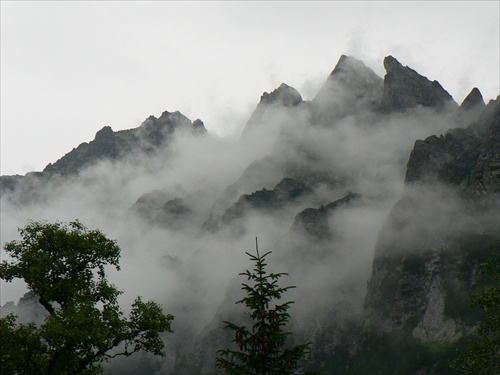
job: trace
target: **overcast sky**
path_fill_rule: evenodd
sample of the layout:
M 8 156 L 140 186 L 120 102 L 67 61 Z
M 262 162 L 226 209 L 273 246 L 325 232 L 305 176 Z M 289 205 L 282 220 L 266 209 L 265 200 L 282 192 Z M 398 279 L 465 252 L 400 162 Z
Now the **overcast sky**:
M 382 63 L 384 56 L 390 55 L 432 80 L 438 80 L 459 104 L 475 85 L 480 89 L 486 101 L 496 97 L 499 92 L 499 1 L 387 2 L 340 1 L 330 2 L 182 2 L 84 1 L 22 2 L 1 0 L 1 174 L 19 174 L 42 169 L 81 143 L 91 141 L 99 129 L 106 125 L 118 130 L 136 127 L 151 114 L 158 116 L 164 111 L 180 111 L 192 120 L 201 118 L 210 132 L 221 135 L 238 134 L 264 91 L 271 91 L 284 82 L 296 88 L 305 99 L 312 99 L 343 53 L 362 60 L 382 77 L 385 73 Z

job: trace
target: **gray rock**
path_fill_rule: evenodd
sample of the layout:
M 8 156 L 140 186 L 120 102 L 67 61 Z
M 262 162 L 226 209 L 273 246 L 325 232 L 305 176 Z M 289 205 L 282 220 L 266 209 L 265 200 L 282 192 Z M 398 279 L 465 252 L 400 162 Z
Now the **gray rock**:
M 383 88 L 383 79 L 361 61 L 349 56 L 342 55 L 326 82 L 313 100 L 310 108 L 314 122 L 330 125 L 335 121 L 349 114 L 359 113 L 361 111 L 373 110 L 378 107 L 382 96 Z
M 408 67 L 403 67 L 393 56 L 387 56 L 384 60 L 384 66 L 387 73 L 384 78 L 384 84 L 383 93 L 380 105 L 380 110 L 385 113 L 404 111 L 418 106 L 429 107 L 438 110 L 443 110 L 451 108 L 456 108 L 457 106 L 450 94 L 436 81 L 429 81 L 426 77 L 422 76 L 412 69 Z
M 301 96 L 296 89 L 287 85 L 283 82 L 279 87 L 270 93 L 264 92 L 256 108 L 247 122 L 241 137 L 247 136 L 251 133 L 263 126 L 269 125 L 271 123 L 275 122 L 275 118 L 279 116 L 279 113 L 286 112 L 302 103 L 303 101 Z
M 88 143 L 83 143 L 54 163 L 46 166 L 43 173 L 65 175 L 76 174 L 84 168 L 104 159 L 112 161 L 128 157 L 135 153 L 143 153 L 151 155 L 167 147 L 176 132 L 188 132 L 194 134 L 204 134 L 206 130 L 201 120 L 197 120 L 193 123 L 178 111 L 171 113 L 165 110 L 159 118 L 150 115 L 138 128 L 114 132 L 108 125 L 96 133 L 95 139 Z

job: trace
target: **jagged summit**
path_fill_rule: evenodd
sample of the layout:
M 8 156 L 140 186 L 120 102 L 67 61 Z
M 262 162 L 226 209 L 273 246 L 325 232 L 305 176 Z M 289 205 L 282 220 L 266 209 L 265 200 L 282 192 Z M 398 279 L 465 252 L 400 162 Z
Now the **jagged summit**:
M 486 104 L 484 102 L 483 97 L 480 91 L 477 87 L 474 87 L 468 95 L 463 101 L 460 106 L 460 109 L 465 110 L 470 110 L 478 106 L 483 108 Z
M 468 126 L 473 123 L 478 121 L 481 114 L 486 106 L 483 99 L 482 95 L 478 88 L 474 87 L 471 91 L 463 101 L 457 111 L 455 112 L 454 117 L 457 127 L 463 127 Z
M 449 93 L 436 81 L 431 81 L 426 78 L 407 66 L 403 66 L 399 61 L 392 56 L 387 56 L 384 60 L 384 66 L 387 73 L 384 78 L 384 85 L 383 94 L 380 106 L 380 110 L 385 113 L 396 112 L 401 112 L 419 106 L 434 108 L 438 110 L 442 110 L 448 107 L 456 107 L 457 105 Z
M 351 56 L 341 55 L 336 65 L 330 75 L 328 79 L 338 79 L 346 81 L 358 78 L 357 79 L 364 76 L 368 82 L 368 80 L 373 80 L 380 81 L 380 77 L 371 69 L 366 66 L 363 61 L 357 59 Z
M 278 88 L 274 90 L 270 93 L 264 92 L 262 96 L 259 104 L 265 105 L 274 104 L 278 104 L 287 107 L 292 107 L 298 104 L 303 101 L 302 97 L 298 91 L 292 87 L 284 83 L 282 83 Z
M 284 84 L 262 95 L 247 126 L 254 131 L 247 139 L 224 142 L 201 135 L 207 132 L 201 120 L 192 121 L 179 112 L 166 112 L 146 118 L 137 128 L 118 131 L 104 125 L 92 140 L 79 146 L 44 171 L 24 176 L 0 176 L 2 215 L 8 236 L 26 217 L 82 218 L 117 236 L 117 241 L 124 246 L 128 276 L 135 289 L 157 285 L 165 305 L 180 319 L 165 361 L 145 357 L 139 361 L 110 363 L 107 372 L 125 374 L 144 373 L 144 368 L 168 374 L 213 374 L 217 350 L 232 343 L 223 325 L 223 320 L 244 324 L 245 316 L 234 301 L 241 299 L 239 284 L 234 278 L 240 270 L 240 254 L 258 235 L 263 245 L 273 251 L 273 270 L 289 272 L 297 303 L 289 329 L 312 343 L 311 355 L 302 362 L 300 371 L 325 367 L 325 373 L 368 374 L 372 372 L 433 375 L 445 373 L 452 351 L 450 343 L 470 334 L 477 318 L 466 306 L 469 292 L 483 287 L 477 273 L 482 259 L 498 247 L 500 215 L 500 98 L 485 105 L 481 93 L 475 87 L 456 111 L 446 111 L 452 97 L 436 82 L 432 82 L 389 55 L 385 60 L 385 81 L 357 59 L 342 54 L 334 69 L 325 72 L 324 86 L 313 101 L 304 101 L 296 89 Z M 186 133 L 188 138 L 177 144 L 175 136 Z
M 331 73 L 330 76 L 334 74 L 344 70 L 346 66 L 347 67 L 348 67 L 350 62 L 357 62 L 359 61 L 354 58 L 346 55 L 341 55 L 341 56 L 338 61 L 337 64 L 334 69 Z
M 292 227 L 292 233 L 299 234 L 306 237 L 310 242 L 325 241 L 331 241 L 333 234 L 329 226 L 328 222 L 331 217 L 332 212 L 338 209 L 361 199 L 363 195 L 353 192 L 349 192 L 347 195 L 326 205 L 319 208 L 308 208 L 298 213 L 295 217 Z
M 260 126 L 280 111 L 290 109 L 295 107 L 302 103 L 303 99 L 298 91 L 292 87 L 284 83 L 282 83 L 278 88 L 269 93 L 265 92 L 262 95 L 259 103 L 249 119 L 242 134 L 243 137 L 249 134 L 260 127 Z
M 466 128 L 455 128 L 440 136 L 433 135 L 423 140 L 417 140 L 408 161 L 404 197 L 393 207 L 379 235 L 375 251 L 372 277 L 368 285 L 366 304 L 367 324 L 379 332 L 403 331 L 422 342 L 448 343 L 457 341 L 473 327 L 476 317 L 471 317 L 471 309 L 467 307 L 467 295 L 476 283 L 476 266 L 484 255 L 497 249 L 499 235 L 498 226 L 500 150 L 498 146 L 500 139 L 500 109 L 498 102 L 490 101 L 476 121 Z
M 390 55 L 386 57 L 385 58 L 383 62 L 383 63 L 387 73 L 389 73 L 393 71 L 401 69 L 405 69 L 399 61 L 391 55 Z M 412 71 L 416 73 L 413 69 L 411 69 L 407 66 L 406 65 L 406 69 L 410 69 Z
M 483 104 L 481 113 L 477 118 L 477 122 L 473 123 L 466 128 L 460 128 L 450 129 L 445 135 L 438 136 L 434 135 L 422 140 L 416 141 L 407 164 L 406 184 L 424 183 L 430 181 L 437 182 L 452 186 L 462 194 L 471 199 L 500 192 L 500 186 L 498 182 L 499 175 L 500 150 L 497 146 L 500 142 L 500 109 L 498 101 L 490 101 L 487 106 Z
M 351 56 L 342 55 L 324 85 L 312 101 L 316 111 L 321 112 L 318 117 L 318 122 L 330 123 L 337 118 L 363 110 L 371 110 L 377 107 L 380 101 L 382 95 L 383 85 L 383 79 L 361 61 Z
M 152 154 L 165 147 L 176 132 L 186 132 L 196 134 L 203 134 L 207 132 L 201 120 L 190 121 L 186 116 L 177 111 L 173 112 L 164 111 L 159 118 L 151 115 L 137 128 L 114 132 L 111 127 L 105 126 L 97 132 L 94 140 L 88 143 L 84 142 L 56 162 L 48 164 L 42 172 L 55 173 L 65 175 L 77 172 L 83 168 L 100 160 L 115 160 L 135 152 L 143 152 L 147 154 Z
M 202 121 L 198 119 L 192 122 L 188 118 L 178 111 L 173 112 L 165 111 L 157 118 L 155 116 L 151 115 L 141 124 L 140 128 L 145 128 L 153 126 L 159 129 L 161 128 L 165 131 L 170 133 L 174 131 L 182 129 L 187 129 L 192 130 L 195 128 L 202 132 L 207 132 Z M 126 133 L 129 130 L 125 130 Z

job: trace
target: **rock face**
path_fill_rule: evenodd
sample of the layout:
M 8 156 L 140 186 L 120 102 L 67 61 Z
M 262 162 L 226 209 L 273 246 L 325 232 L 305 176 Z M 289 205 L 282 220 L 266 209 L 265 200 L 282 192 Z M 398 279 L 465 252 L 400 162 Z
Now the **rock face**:
M 203 134 L 207 132 L 200 119 L 193 122 L 179 112 L 171 113 L 165 110 L 159 118 L 152 116 L 148 117 L 138 128 L 115 132 L 107 125 L 96 133 L 95 139 L 88 143 L 83 143 L 53 164 L 47 165 L 43 172 L 65 175 L 74 173 L 82 168 L 93 164 L 100 160 L 115 160 L 129 156 L 135 152 L 142 152 L 150 155 L 165 147 L 172 138 L 174 133 L 187 132 L 194 134 Z
M 475 123 L 464 129 L 455 129 L 440 137 L 432 136 L 423 141 L 417 141 L 407 166 L 405 196 L 392 210 L 381 233 L 376 247 L 372 278 L 369 283 L 366 302 L 367 312 L 367 325 L 384 334 L 397 330 L 409 330 L 416 339 L 440 343 L 457 341 L 463 333 L 470 331 L 473 318 L 467 308 L 467 294 L 475 288 L 475 268 L 495 247 L 499 237 L 498 209 L 500 205 L 499 187 L 500 175 L 499 169 L 500 155 L 498 147 L 500 124 L 499 117 L 500 109 L 497 100 L 489 102 Z
M 297 106 L 303 102 L 302 98 L 298 91 L 284 83 L 282 83 L 279 87 L 270 93 L 264 92 L 259 103 L 249 119 L 242 134 L 243 137 L 247 136 L 265 123 L 275 123 L 277 119 L 279 122 L 280 113 L 285 112 Z
M 361 195 L 351 192 L 344 197 L 328 204 L 317 209 L 313 208 L 307 208 L 296 215 L 292 228 L 292 232 L 299 233 L 307 238 L 311 242 L 332 240 L 333 234 L 329 228 L 328 219 L 333 212 L 339 208 L 360 199 Z
M 193 122 L 179 112 L 170 112 L 166 111 L 158 118 L 152 116 L 148 117 L 139 127 L 115 132 L 107 125 L 96 133 L 94 140 L 82 143 L 54 163 L 48 164 L 42 172 L 31 172 L 23 176 L 19 175 L 11 176 L 0 176 L 0 187 L 2 194 L 8 195 L 8 199 L 14 203 L 24 204 L 44 200 L 44 186 L 57 186 L 62 184 L 70 178 L 75 177 L 83 170 L 102 161 L 108 161 L 113 162 L 121 160 L 125 160 L 137 163 L 166 152 L 168 152 L 171 141 L 178 135 L 204 136 L 207 132 L 202 121 L 198 119 Z
M 437 274 L 432 277 L 427 294 L 427 306 L 421 322 L 413 329 L 412 334 L 414 337 L 424 342 L 435 342 L 439 343 L 450 342 L 455 342 L 463 336 L 454 320 L 450 319 L 444 320 L 446 297 L 440 274 Z
M 482 109 L 485 105 L 483 98 L 481 93 L 477 87 L 474 87 L 472 90 L 464 100 L 461 104 L 459 108 L 465 111 L 474 110 L 477 108 Z
M 470 125 L 476 121 L 479 117 L 486 105 L 484 102 L 482 95 L 478 88 L 473 88 L 471 91 L 463 101 L 458 109 L 453 116 L 453 120 L 457 127 L 466 127 Z
M 500 150 L 498 146 L 500 142 L 499 121 L 499 99 L 489 102 L 482 112 L 477 122 L 464 129 L 459 128 L 448 131 L 443 137 L 432 136 L 422 141 L 416 141 L 408 163 L 406 178 L 406 184 L 433 182 L 438 182 L 456 187 L 468 197 L 477 197 L 500 192 Z
M 284 207 L 284 206 L 301 198 L 312 192 L 310 188 L 302 183 L 290 178 L 284 178 L 271 190 L 264 189 L 248 194 L 242 195 L 235 204 L 230 207 L 223 215 L 220 220 L 222 224 L 226 225 L 232 223 L 237 219 L 242 217 L 250 210 L 256 210 L 263 212 L 271 213 Z
M 404 111 L 418 106 L 429 107 L 439 110 L 443 110 L 449 107 L 453 108 L 457 106 L 448 92 L 436 81 L 430 81 L 413 70 L 408 67 L 403 67 L 393 56 L 387 56 L 384 60 L 384 66 L 387 73 L 384 78 L 384 83 L 383 94 L 380 105 L 380 110 L 385 113 Z

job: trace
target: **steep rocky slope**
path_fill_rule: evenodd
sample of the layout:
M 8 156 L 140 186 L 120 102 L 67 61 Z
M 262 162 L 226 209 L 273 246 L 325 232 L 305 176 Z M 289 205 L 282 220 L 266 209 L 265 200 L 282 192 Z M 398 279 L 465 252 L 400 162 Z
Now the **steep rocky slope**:
M 143 277 L 159 280 L 157 296 L 169 293 L 164 302 L 176 315 L 176 334 L 169 338 L 168 357 L 160 362 L 146 357 L 137 362 L 122 362 L 113 368 L 121 373 L 137 373 L 141 367 L 164 373 L 212 373 L 216 350 L 230 344 L 231 337 L 223 329 L 223 319 L 244 323 L 241 309 L 233 303 L 241 298 L 240 279 L 232 278 L 228 285 L 226 272 L 234 276 L 243 270 L 235 259 L 247 249 L 245 236 L 264 236 L 272 253 L 273 268 L 290 273 L 290 284 L 298 286 L 289 296 L 296 301 L 289 326 L 297 341 L 313 341 L 312 352 L 303 365 L 311 368 L 324 367 L 327 373 L 362 374 L 376 369 L 380 373 L 437 374 L 454 373 L 446 367 L 450 345 L 471 332 L 474 322 L 482 314 L 467 310 L 467 294 L 480 287 L 475 274 L 478 265 L 498 241 L 500 177 L 499 98 L 485 105 L 479 90 L 475 87 L 459 107 L 444 88 L 389 56 L 383 60 L 387 73 L 382 79 L 362 62 L 350 56 L 342 56 L 313 101 L 304 101 L 298 91 L 284 83 L 272 92 L 263 94 L 244 130 L 238 147 L 244 152 L 244 144 L 271 143 L 270 151 L 250 160 L 221 188 L 205 183 L 206 175 L 191 184 L 180 184 L 176 178 L 187 173 L 182 162 L 179 174 L 164 172 L 165 164 L 150 161 L 167 158 L 177 135 L 188 134 L 199 141 L 206 130 L 200 119 L 193 122 L 178 112 L 165 112 L 158 118 L 150 116 L 139 128 L 116 132 L 105 126 L 90 143 L 83 143 L 43 171 L 22 176 L 1 176 L 2 198 L 7 202 L 16 201 L 15 209 L 37 203 L 43 183 L 59 189 L 44 189 L 48 198 L 40 212 L 58 205 L 59 193 L 68 184 L 66 199 L 81 199 L 91 218 L 102 216 L 106 225 L 108 208 L 120 213 L 110 217 L 121 222 L 108 227 L 116 233 L 122 233 L 129 257 L 138 245 L 140 250 L 130 263 L 141 264 L 151 257 L 156 270 Z M 199 161 L 207 156 L 206 149 L 194 151 L 192 171 L 201 174 L 213 172 Z M 73 193 L 74 186 L 98 194 L 90 198 Z M 117 198 L 103 211 L 100 195 Z M 82 182 L 78 179 L 82 171 L 92 171 L 92 178 Z M 137 173 L 139 164 L 147 166 L 147 179 Z M 120 201 L 120 190 L 128 187 L 131 195 Z M 120 178 L 107 180 L 107 173 Z M 103 179 L 103 189 L 94 187 Z M 226 263 L 236 268 L 222 269 Z
M 468 309 L 468 294 L 480 287 L 476 273 L 478 265 L 497 248 L 500 237 L 500 198 L 499 145 L 500 139 L 499 102 L 498 98 L 489 103 L 469 127 L 453 129 L 441 136 L 432 136 L 422 141 L 417 141 L 408 162 L 404 196 L 393 208 L 380 234 L 376 248 L 372 275 L 367 290 L 365 328 L 376 332 L 380 340 L 397 332 L 408 340 L 416 339 L 421 343 L 433 343 L 441 346 L 444 354 L 447 344 L 455 342 L 471 332 L 475 323 L 481 316 L 480 312 Z M 427 371 L 431 373 L 441 373 L 428 364 Z
M 380 104 L 380 110 L 384 112 L 390 112 L 406 110 L 420 105 L 424 107 L 430 107 L 438 109 L 443 109 L 447 107 L 456 107 L 457 105 L 454 101 L 449 93 L 436 81 L 431 81 L 422 76 L 412 69 L 408 67 L 403 67 L 401 63 L 391 56 L 387 56 L 384 60 L 384 66 L 387 72 L 384 81 L 384 89 Z
M 95 139 L 88 143 L 83 143 L 53 164 L 47 165 L 43 172 L 56 173 L 64 175 L 74 173 L 83 168 L 104 159 L 113 160 L 129 157 L 135 153 L 151 154 L 157 152 L 168 145 L 175 133 L 182 132 L 188 132 L 194 134 L 204 134 L 206 130 L 202 122 L 198 119 L 192 122 L 178 111 L 171 113 L 165 110 L 159 118 L 151 115 L 137 128 L 115 132 L 107 125 L 96 133 Z
M 11 197 L 11 200 L 17 200 L 21 203 L 35 201 L 40 198 L 39 193 L 45 184 L 60 184 L 65 179 L 76 177 L 80 172 L 103 161 L 115 162 L 121 160 L 128 160 L 138 164 L 162 152 L 166 152 L 174 136 L 181 134 L 203 135 L 207 132 L 202 121 L 198 119 L 193 122 L 179 112 L 170 112 L 166 111 L 158 118 L 151 115 L 137 128 L 118 131 L 114 131 L 107 125 L 96 133 L 94 140 L 82 143 L 55 162 L 47 165 L 42 172 L 32 172 L 22 176 L 18 175 L 10 176 L 0 176 L 0 188 L 3 195 L 15 192 L 18 198 Z

